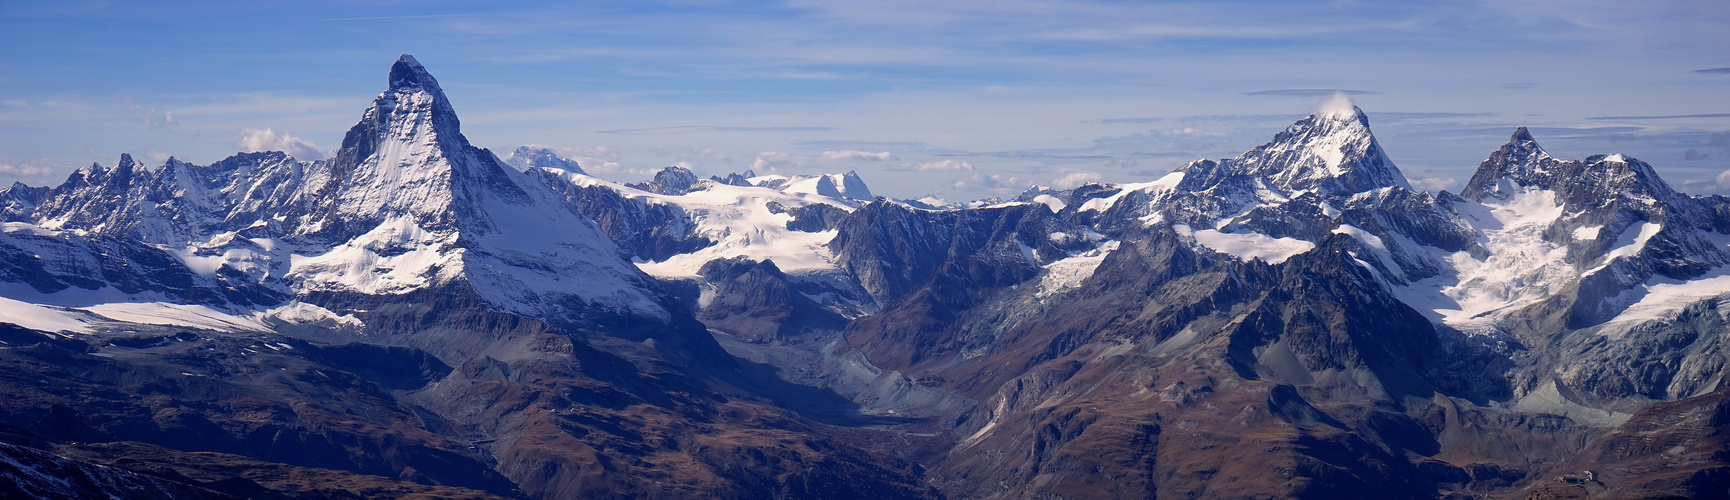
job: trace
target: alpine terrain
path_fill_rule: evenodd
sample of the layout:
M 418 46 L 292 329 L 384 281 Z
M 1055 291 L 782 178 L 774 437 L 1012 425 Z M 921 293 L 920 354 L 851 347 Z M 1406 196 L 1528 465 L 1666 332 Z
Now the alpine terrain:
M 10 186 L 0 197 L 0 495 L 32 498 L 1588 498 L 1730 498 L 1730 198 L 1677 193 L 1643 161 L 1615 154 L 1555 159 L 1522 127 L 1490 154 L 1460 193 L 1415 190 L 1374 137 L 1366 114 L 1339 98 L 1235 158 L 1195 161 L 1147 182 L 1030 189 L 1018 198 L 943 205 L 875 196 L 859 174 L 699 176 L 673 166 L 636 185 L 600 179 L 547 147 L 523 146 L 503 158 L 467 142 L 450 99 L 416 59 L 405 54 L 331 159 L 305 162 L 279 152 L 241 153 L 212 164 L 91 164 L 55 187 Z

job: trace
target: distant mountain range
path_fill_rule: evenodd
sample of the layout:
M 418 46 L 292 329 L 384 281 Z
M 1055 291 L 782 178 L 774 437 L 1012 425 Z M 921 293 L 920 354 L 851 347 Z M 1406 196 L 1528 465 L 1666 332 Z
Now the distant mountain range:
M 1677 193 L 1644 162 L 1616 154 L 1557 160 L 1522 127 L 1485 161 L 1461 193 L 1416 191 L 1377 142 L 1361 109 L 1335 102 L 1233 159 L 1195 161 L 1149 182 L 1031 189 L 1015 199 L 940 205 L 875 196 L 858 173 L 794 177 L 740 173 L 704 179 L 674 166 L 637 185 L 601 180 L 548 148 L 520 147 L 505 158 L 469 144 L 439 83 L 406 54 L 332 158 L 304 163 L 280 152 L 242 153 L 207 166 L 186 163 L 90 165 L 55 187 L 10 186 L 0 198 L 0 442 L 0 494 L 49 498 L 1452 498 L 1588 495 L 1730 497 L 1730 198 Z M 1593 469 L 1592 481 L 1558 484 L 1556 476 Z

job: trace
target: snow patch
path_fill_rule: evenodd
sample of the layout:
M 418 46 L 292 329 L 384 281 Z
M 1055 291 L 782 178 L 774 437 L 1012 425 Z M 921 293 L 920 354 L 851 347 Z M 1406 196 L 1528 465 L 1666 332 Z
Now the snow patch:
M 1672 320 L 1682 309 L 1700 301 L 1730 295 L 1730 266 L 1722 266 L 1694 279 L 1684 281 L 1655 276 L 1650 282 L 1624 291 L 1610 301 L 1639 299 L 1607 323 L 1612 324 L 1623 324 L 1623 328 L 1604 328 L 1599 331 L 1615 339 L 1629 332 L 1626 327 L 1647 322 Z M 1707 233 L 1708 237 L 1720 248 L 1730 247 L 1730 235 Z
M 202 305 L 187 305 L 162 302 L 129 302 L 123 303 L 97 304 L 82 309 L 113 320 L 124 322 L 196 328 L 224 331 L 271 331 L 273 330 L 256 319 L 227 313 Z
M 1223 233 L 1213 229 L 1192 230 L 1186 225 L 1177 225 L 1173 227 L 1180 233 L 1192 237 L 1201 245 L 1212 250 L 1232 255 L 1245 262 L 1260 258 L 1270 264 L 1280 264 L 1291 257 L 1307 252 L 1315 247 L 1314 243 L 1293 238 L 1276 238 L 1257 233 Z
M 1044 204 L 1049 208 L 1052 213 L 1057 213 L 1064 209 L 1067 206 L 1065 202 L 1053 196 L 1045 194 L 1041 194 L 1033 198 L 1033 202 Z
M 1055 261 L 1045 267 L 1045 271 L 1036 286 L 1035 298 L 1043 298 L 1077 288 L 1086 279 L 1092 276 L 1107 255 L 1119 247 L 1120 241 L 1107 241 L 1096 248 L 1087 252 Z
M 1353 237 L 1372 249 L 1384 267 L 1396 274 L 1401 279 L 1405 278 L 1404 270 L 1396 263 L 1390 250 L 1384 243 L 1381 238 L 1365 230 L 1349 224 L 1342 224 L 1331 232 L 1335 234 L 1343 234 Z M 1365 267 L 1375 271 L 1374 267 L 1366 265 Z
M 65 311 L 0 296 L 0 323 L 10 323 L 34 330 L 53 332 L 62 332 L 89 333 L 90 331 L 86 324 Z
M 1091 199 L 1083 203 L 1078 211 L 1096 211 L 1103 212 L 1111 208 L 1124 196 L 1132 192 L 1144 192 L 1153 193 L 1172 190 L 1181 182 L 1184 176 L 1184 172 L 1172 172 L 1151 182 L 1125 184 L 1120 186 L 1121 190 L 1117 193 L 1107 197 Z
M 259 315 L 261 319 L 276 319 L 290 324 L 303 325 L 311 325 L 325 323 L 346 327 L 363 328 L 365 323 L 351 315 L 339 315 L 325 308 L 304 302 L 295 301 L 288 304 L 265 311 Z
M 322 254 L 310 256 L 292 255 L 288 279 L 302 282 L 306 290 L 325 291 L 354 291 L 371 295 L 400 294 L 430 285 L 443 283 L 460 275 L 463 268 L 461 258 L 466 249 L 455 248 L 456 234 L 436 235 L 423 229 L 410 217 L 393 217 L 382 222 L 370 231 Z
M 1618 238 L 1614 248 L 1608 252 L 1604 257 L 1606 263 L 1613 259 L 1623 257 L 1630 257 L 1635 255 L 1644 248 L 1647 242 L 1662 229 L 1662 224 L 1646 222 L 1639 225 L 1637 233 L 1635 227 L 1631 226 L 1623 231 Z
M 1342 213 L 1339 209 L 1336 208 L 1331 204 L 1325 201 L 1321 203 L 1320 207 L 1324 215 L 1329 218 L 1337 220 Z

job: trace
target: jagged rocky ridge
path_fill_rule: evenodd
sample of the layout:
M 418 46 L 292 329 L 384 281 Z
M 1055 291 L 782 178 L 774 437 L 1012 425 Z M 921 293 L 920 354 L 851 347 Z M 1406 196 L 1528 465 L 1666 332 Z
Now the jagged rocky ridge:
M 82 170 L 60 187 L 4 189 L 6 304 L 56 318 L 33 326 L 92 335 L 17 333 L 29 348 L 6 351 L 20 374 L 93 361 L 160 378 L 291 368 L 298 383 L 248 375 L 221 391 L 76 418 L 74 430 L 42 427 L 57 410 L 117 404 L 55 397 L 42 383 L 102 389 L 118 382 L 75 369 L 49 382 L 13 381 L 6 386 L 27 403 L 0 417 L 38 439 L 137 442 L 187 453 L 193 445 L 128 427 L 164 412 L 206 419 L 214 436 L 272 430 L 302 443 L 357 435 L 386 445 L 378 451 L 315 459 L 284 457 L 275 446 L 215 450 L 290 467 L 322 467 L 384 485 L 441 485 L 494 495 L 923 496 L 970 498 L 1221 496 L 1434 498 L 1448 493 L 1510 495 L 1567 467 L 1599 467 L 1609 482 L 1722 497 L 1728 457 L 1703 451 L 1730 422 L 1708 416 L 1723 398 L 1730 201 L 1675 193 L 1647 164 L 1615 154 L 1570 162 L 1549 157 L 1523 128 L 1488 158 L 1461 194 L 1416 192 L 1376 141 L 1361 110 L 1331 105 L 1236 158 L 1195 161 L 1151 182 L 1032 190 L 1012 202 L 946 207 L 874 197 L 857 174 L 785 177 L 744 173 L 706 179 L 672 166 L 641 185 L 606 182 L 546 148 L 520 148 L 505 161 L 467 144 L 437 82 L 407 56 L 392 68 L 391 83 L 330 161 L 298 162 L 279 153 L 242 154 L 204 168 L 175 161 L 153 170 L 130 161 Z M 363 418 L 371 427 L 333 431 L 322 417 L 241 422 L 196 400 L 238 401 L 251 391 Z M 1672 453 L 1689 459 L 1662 467 L 1626 450 L 1622 429 L 1651 429 L 1668 418 L 1691 426 Z M 253 354 L 223 361 L 195 349 L 153 315 L 185 314 L 193 303 L 238 341 L 189 334 L 217 352 Z M 320 352 L 389 346 L 402 365 L 384 374 Z M 124 460 L 163 455 L 84 449 L 80 452 Z M 444 456 L 436 467 L 405 462 L 415 456 Z

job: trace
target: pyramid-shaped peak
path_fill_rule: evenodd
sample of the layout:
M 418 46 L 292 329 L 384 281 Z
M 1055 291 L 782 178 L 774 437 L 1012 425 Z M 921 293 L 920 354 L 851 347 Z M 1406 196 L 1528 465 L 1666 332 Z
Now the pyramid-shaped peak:
M 1549 166 L 1557 162 L 1542 151 L 1527 128 L 1522 126 L 1516 129 L 1508 142 L 1492 153 L 1479 167 L 1460 194 L 1467 199 L 1478 200 L 1488 197 L 1504 198 L 1511 195 L 1511 189 L 1517 186 L 1531 186 L 1550 187 L 1554 180 L 1547 176 L 1535 176 L 1534 173 L 1547 171 Z
M 1318 190 L 1325 195 L 1351 195 L 1381 188 L 1396 187 L 1412 189 L 1408 181 L 1382 150 L 1371 131 L 1365 113 L 1340 95 L 1318 107 L 1316 112 L 1294 123 L 1276 135 L 1272 141 L 1219 164 L 1227 175 L 1255 177 L 1284 192 Z M 1185 166 L 1186 172 L 1200 167 Z
M 1512 135 L 1509 142 L 1512 143 L 1536 143 L 1535 139 L 1525 126 L 1519 126 Z
M 1540 146 L 1526 127 L 1521 126 L 1512 134 L 1509 141 L 1498 153 L 1513 158 L 1523 158 L 1527 161 L 1534 161 L 1539 158 L 1548 157 L 1548 153 Z
M 408 89 L 423 89 L 438 95 L 442 96 L 442 90 L 433 76 L 411 55 L 403 54 L 393 65 L 390 72 L 389 81 L 391 90 Z
M 1508 162 L 1523 164 L 1531 163 L 1549 157 L 1548 153 L 1541 147 L 1527 128 L 1522 125 L 1514 131 L 1508 142 L 1491 155 L 1492 160 L 1498 157 L 1503 158 Z

